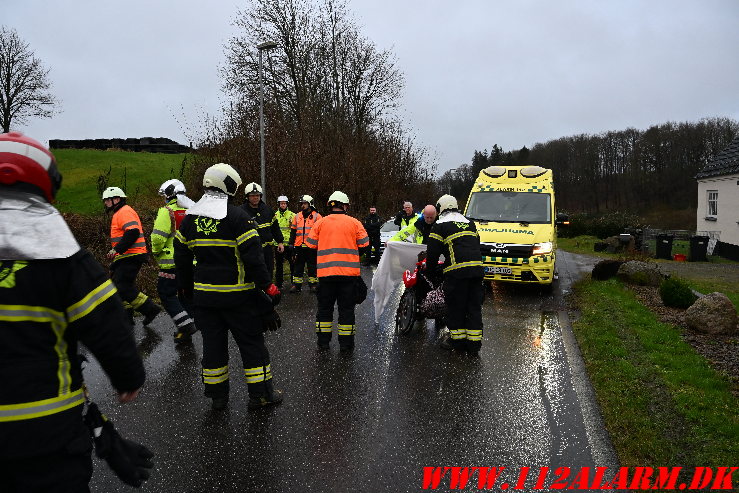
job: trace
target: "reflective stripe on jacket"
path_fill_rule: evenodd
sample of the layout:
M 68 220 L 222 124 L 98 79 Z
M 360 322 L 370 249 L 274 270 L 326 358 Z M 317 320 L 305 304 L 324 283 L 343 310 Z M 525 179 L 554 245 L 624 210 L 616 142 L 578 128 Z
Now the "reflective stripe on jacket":
M 322 217 L 317 211 L 313 210 L 308 216 L 307 218 L 300 212 L 296 213 L 291 224 L 291 229 L 295 231 L 295 240 L 293 246 L 298 247 L 304 245 L 306 240 L 310 234 L 313 227 Z
M 160 269 L 174 269 L 174 257 L 173 242 L 176 229 L 172 212 L 175 211 L 183 211 L 186 209 L 177 205 L 177 199 L 175 198 L 167 203 L 167 206 L 159 208 L 154 224 L 151 237 L 152 254 L 157 261 Z
M 271 283 L 271 275 L 266 265 L 258 231 L 243 209 L 232 205 L 228 205 L 226 218 L 217 219 L 187 214 L 175 236 L 174 248 L 178 282 L 184 287 L 192 287 L 194 291 L 194 301 L 196 305 L 209 306 L 230 306 L 241 303 L 250 304 L 254 302 L 253 297 L 256 288 L 265 289 Z M 194 266 L 193 259 L 198 260 Z
M 442 253 L 445 258 L 443 269 L 443 274 L 458 278 L 475 277 L 483 277 L 484 273 L 480 248 L 480 240 L 474 222 L 445 222 L 441 220 L 434 224 L 428 242 L 427 269 L 430 269 L 429 275 L 433 275 L 433 271 L 437 269 L 437 262 Z
M 357 220 L 343 213 L 333 213 L 319 220 L 313 227 L 307 240 L 308 247 L 317 249 L 317 274 L 318 278 L 330 276 L 360 276 L 360 258 L 358 249 L 365 247 L 369 244 L 369 238 L 362 224 Z
M 81 250 L 67 259 L 19 261 L 0 260 L 0 271 L 7 274 L 0 284 L 0 379 L 3 383 L 0 395 L 0 457 L 26 457 L 46 455 L 63 449 L 82 427 L 82 409 L 84 400 L 78 342 L 82 342 L 110 377 L 114 388 L 122 393 L 138 389 L 144 383 L 144 370 L 121 301 L 111 280 L 89 252 Z
M 139 217 L 135 210 L 128 205 L 124 205 L 114 213 L 111 222 L 110 236 L 111 244 L 113 248 L 120 242 L 123 237 L 125 231 L 134 228 L 139 230 L 139 237 L 129 249 L 115 257 L 114 261 L 121 258 L 137 254 L 147 253 L 147 249 L 142 225 Z

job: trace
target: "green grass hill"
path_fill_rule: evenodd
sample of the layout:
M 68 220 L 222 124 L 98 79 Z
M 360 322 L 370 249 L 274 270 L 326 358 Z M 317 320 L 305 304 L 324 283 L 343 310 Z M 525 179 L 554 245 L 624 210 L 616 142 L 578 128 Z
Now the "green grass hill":
M 115 151 L 105 151 L 82 149 L 60 149 L 52 151 L 56 158 L 59 169 L 63 176 L 62 187 L 57 196 L 56 206 L 60 211 L 65 212 L 88 215 L 102 211 L 102 203 L 100 193 L 100 186 L 120 186 L 129 197 L 128 202 L 132 204 L 158 202 L 157 191 L 161 183 L 171 178 L 180 178 L 188 162 L 190 154 L 170 154 Z

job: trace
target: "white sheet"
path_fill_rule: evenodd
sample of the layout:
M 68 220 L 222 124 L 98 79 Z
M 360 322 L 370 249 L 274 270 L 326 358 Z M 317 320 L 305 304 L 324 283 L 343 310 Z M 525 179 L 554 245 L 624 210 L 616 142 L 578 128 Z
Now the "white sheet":
M 380 317 L 385 309 L 395 288 L 402 280 L 402 276 L 405 271 L 414 269 L 418 258 L 418 253 L 426 250 L 427 245 L 413 243 L 393 241 L 388 242 L 384 251 L 377 269 L 374 274 L 371 288 L 374 293 L 375 322 L 379 323 Z

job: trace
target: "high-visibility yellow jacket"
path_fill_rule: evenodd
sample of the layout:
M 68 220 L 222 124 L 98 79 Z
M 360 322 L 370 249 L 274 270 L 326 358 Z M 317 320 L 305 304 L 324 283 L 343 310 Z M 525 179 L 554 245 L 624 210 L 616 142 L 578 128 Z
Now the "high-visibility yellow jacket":
M 176 197 L 168 202 L 166 206 L 159 208 L 154 224 L 151 236 L 152 254 L 157 261 L 160 269 L 175 269 L 173 242 L 178 224 L 184 217 L 185 208 L 178 206 Z
M 283 237 L 284 242 L 287 243 L 289 242 L 291 224 L 294 217 L 295 213 L 288 209 L 282 211 L 278 209 L 273 218 L 273 222 L 277 222 Z
M 311 248 L 317 249 L 317 274 L 319 278 L 331 276 L 360 276 L 360 261 L 359 248 L 366 248 L 369 244 L 369 238 L 362 224 L 356 219 L 340 212 L 334 212 L 318 221 L 313 227 L 307 240 L 307 245 Z

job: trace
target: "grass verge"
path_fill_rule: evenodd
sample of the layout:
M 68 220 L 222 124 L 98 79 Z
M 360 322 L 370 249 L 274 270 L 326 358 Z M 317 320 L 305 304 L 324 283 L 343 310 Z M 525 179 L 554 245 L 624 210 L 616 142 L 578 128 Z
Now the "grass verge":
M 118 151 L 106 151 L 83 149 L 59 149 L 53 151 L 60 171 L 63 176 L 62 187 L 58 194 L 55 205 L 60 211 L 88 215 L 99 213 L 103 208 L 98 184 L 106 186 L 117 186 L 123 188 L 129 199 L 129 203 L 152 202 L 152 199 L 158 199 L 157 192 L 160 185 L 168 179 L 181 177 L 187 165 L 188 154 L 170 154 Z
M 582 314 L 573 326 L 607 426 L 622 466 L 711 466 L 734 465 L 739 455 L 739 399 L 733 396 L 728 378 L 711 369 L 705 360 L 683 341 L 675 327 L 659 322 L 653 314 L 636 300 L 632 293 L 616 280 L 601 282 L 585 280 L 575 285 L 575 298 Z

